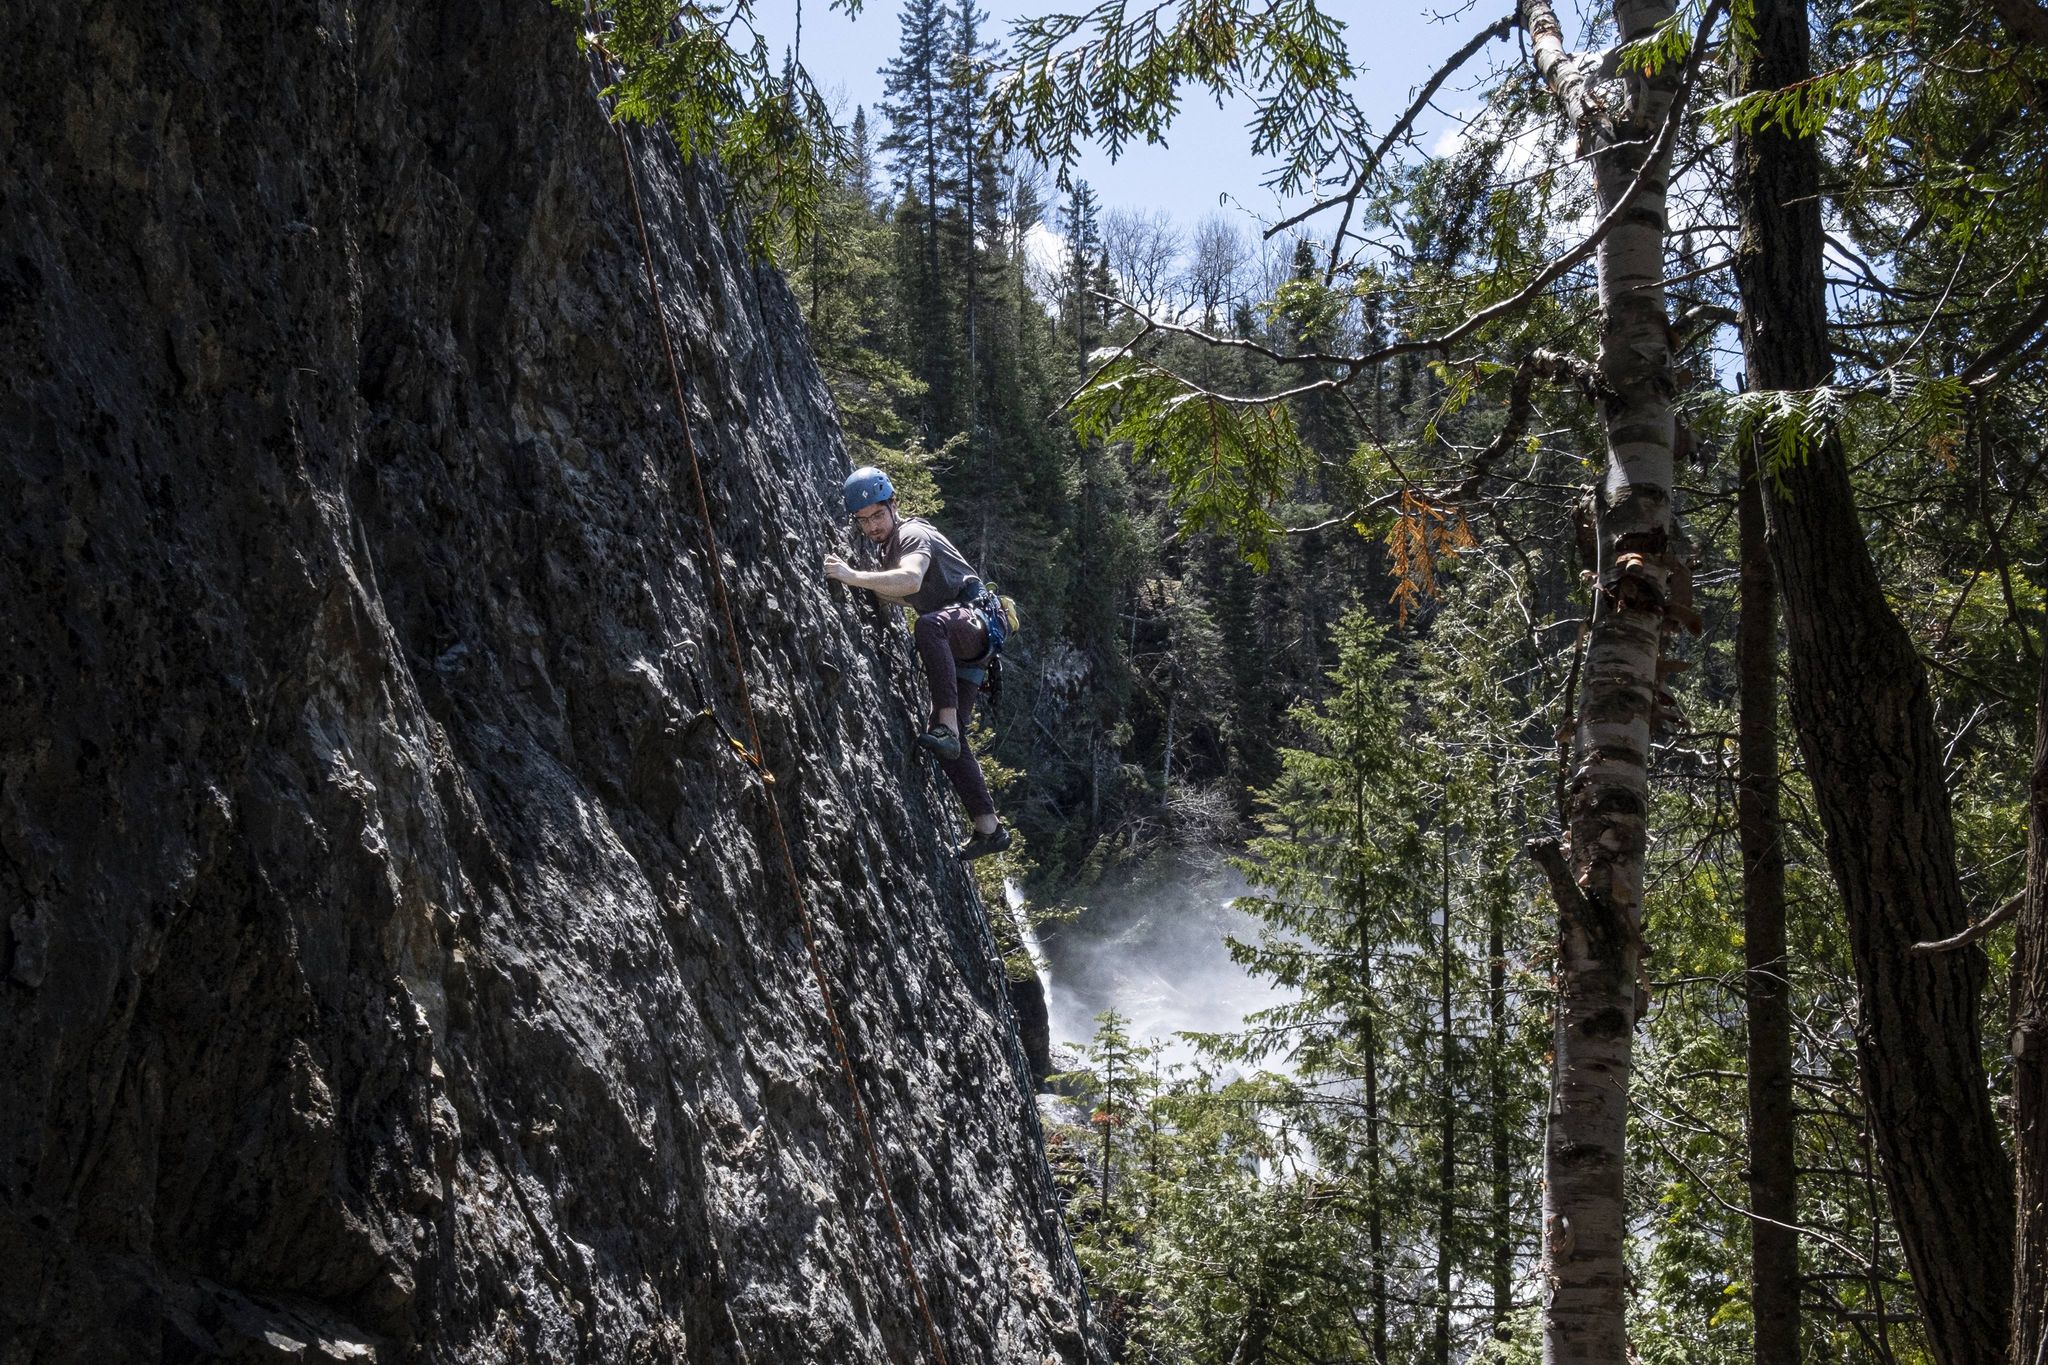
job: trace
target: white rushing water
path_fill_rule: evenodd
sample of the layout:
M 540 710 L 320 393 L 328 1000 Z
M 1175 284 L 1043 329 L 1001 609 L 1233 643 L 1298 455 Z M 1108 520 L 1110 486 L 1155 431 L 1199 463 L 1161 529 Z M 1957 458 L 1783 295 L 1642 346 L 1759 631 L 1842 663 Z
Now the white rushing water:
M 1046 928 L 1042 941 L 1026 927 L 1026 941 L 1046 985 L 1055 1054 L 1077 1055 L 1094 1031 L 1096 1015 L 1113 1008 L 1125 1015 L 1133 1040 L 1162 1044 L 1164 1067 L 1193 1060 L 1194 1045 L 1175 1035 L 1182 1031 L 1217 1032 L 1239 1028 L 1248 1014 L 1285 1001 L 1289 993 L 1253 976 L 1231 959 L 1225 936 L 1256 942 L 1261 922 L 1231 905 L 1248 887 L 1236 872 L 1205 872 L 1179 877 L 1152 877 L 1124 889 L 1099 891 L 1078 919 Z
M 1006 878 L 1002 884 L 1006 902 L 1019 931 L 1023 945 L 1033 964 L 1042 985 L 1050 990 L 1050 965 L 1036 928 L 1024 911 L 1025 899 L 1021 890 L 1014 882 Z

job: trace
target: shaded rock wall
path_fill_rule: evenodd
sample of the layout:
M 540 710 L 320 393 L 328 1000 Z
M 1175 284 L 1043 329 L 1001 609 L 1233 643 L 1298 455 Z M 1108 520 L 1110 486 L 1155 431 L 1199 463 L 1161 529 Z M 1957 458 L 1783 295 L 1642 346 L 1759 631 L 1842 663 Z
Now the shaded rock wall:
M 0 331 L 0 1362 L 270 1360 L 873 1362 L 925 1359 L 921 1329 L 856 1137 L 755 780 L 724 736 L 741 733 L 617 158 L 566 15 L 541 1 L 0 4 Z M 844 457 L 789 297 L 720 227 L 716 188 L 637 137 L 637 157 L 781 801 L 897 1197 L 954 1363 L 1079 1360 L 1077 1275 L 1061 1234 L 991 937 L 968 882 L 943 850 L 953 808 L 909 755 L 910 663 L 817 574 Z

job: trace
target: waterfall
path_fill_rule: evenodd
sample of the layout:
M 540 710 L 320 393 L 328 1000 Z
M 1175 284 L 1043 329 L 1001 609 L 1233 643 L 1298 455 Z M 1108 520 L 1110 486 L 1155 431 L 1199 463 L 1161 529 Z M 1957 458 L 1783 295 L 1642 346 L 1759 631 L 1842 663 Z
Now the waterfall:
M 1052 988 L 1051 967 L 1035 925 L 1025 912 L 1025 899 L 1021 890 L 1013 880 L 1005 878 L 1003 884 L 1004 898 L 1018 929 L 1024 947 L 1031 960 L 1042 987 L 1050 998 Z
M 1092 1035 L 1096 1015 L 1113 1008 L 1126 1016 L 1133 1040 L 1163 1045 L 1162 1063 L 1169 1066 L 1193 1061 L 1196 1048 L 1180 1035 L 1183 1031 L 1222 1032 L 1241 1028 L 1247 1015 L 1286 1001 L 1290 993 L 1252 975 L 1232 959 L 1225 936 L 1254 941 L 1262 928 L 1256 917 L 1236 907 L 1234 899 L 1248 888 L 1235 873 L 1206 871 L 1159 874 L 1115 889 L 1096 888 L 1085 911 L 1042 943 L 1026 928 L 1026 940 L 1045 986 L 1053 1047 L 1070 1052 Z

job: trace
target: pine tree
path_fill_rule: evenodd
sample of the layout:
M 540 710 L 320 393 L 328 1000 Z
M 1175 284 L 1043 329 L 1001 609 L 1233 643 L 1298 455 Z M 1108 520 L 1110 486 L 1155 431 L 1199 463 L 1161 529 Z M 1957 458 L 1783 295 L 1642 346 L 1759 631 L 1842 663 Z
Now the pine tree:
M 1061 224 L 1065 239 L 1061 277 L 1061 310 L 1071 331 L 1076 351 L 1076 374 L 1084 378 L 1087 372 L 1087 359 L 1100 327 L 1095 324 L 1100 305 L 1091 299 L 1091 291 L 1100 282 L 1096 270 L 1102 256 L 1098 203 L 1094 191 L 1085 180 L 1075 181 Z
M 987 148 L 986 113 L 989 68 L 995 57 L 994 47 L 980 35 L 988 15 L 972 0 L 960 0 L 943 103 L 948 137 L 948 177 L 954 189 L 954 212 L 961 226 L 953 254 L 962 275 L 963 383 L 963 422 L 970 435 L 970 453 L 979 441 L 983 361 L 980 321 L 982 237 L 996 189 L 997 170 Z
M 1242 868 L 1262 892 L 1242 901 L 1268 925 L 1260 944 L 1240 950 L 1250 969 L 1298 992 L 1298 1002 L 1268 1011 L 1246 1044 L 1252 1056 L 1281 1051 L 1310 1090 L 1331 1102 L 1306 1109 L 1300 1120 L 1320 1165 L 1350 1181 L 1365 1233 L 1371 1358 L 1388 1361 L 1394 1329 L 1396 1248 L 1410 1241 L 1415 1219 L 1395 1193 L 1395 1095 L 1396 1039 L 1406 1029 L 1388 1007 L 1402 992 L 1388 974 L 1405 975 L 1414 964 L 1411 898 L 1424 869 L 1425 778 L 1400 727 L 1407 704 L 1393 678 L 1384 635 L 1363 613 L 1353 612 L 1337 629 L 1338 662 L 1325 703 L 1293 713 L 1306 747 L 1283 751 L 1281 777 L 1262 795 L 1269 812 Z
M 1345 349 L 1339 343 L 1339 327 L 1349 301 L 1345 295 L 1324 286 L 1321 257 L 1313 241 L 1306 237 L 1296 239 L 1290 277 L 1279 298 L 1276 321 L 1284 333 L 1274 340 L 1291 354 L 1332 353 Z M 1339 469 L 1359 441 L 1359 432 L 1352 411 L 1352 401 L 1337 393 L 1320 392 L 1295 400 L 1296 422 L 1303 442 L 1326 458 L 1315 461 L 1308 474 L 1313 496 L 1320 501 L 1329 495 L 1329 470 Z M 1314 366 L 1308 373 L 1315 377 L 1329 377 L 1334 373 L 1329 366 Z
M 890 155 L 897 195 L 897 222 L 905 237 L 906 267 L 900 275 L 904 304 L 902 357 L 926 387 L 923 415 L 924 439 L 935 446 L 957 430 L 957 365 L 949 282 L 942 265 L 941 222 L 953 189 L 947 124 L 949 79 L 954 67 L 955 24 L 944 0 L 907 0 L 899 16 L 899 52 L 883 69 L 885 98 L 880 107 L 891 127 L 879 146 Z
M 815 355 L 839 410 L 839 417 L 853 463 L 882 465 L 930 511 L 935 502 L 923 492 L 932 485 L 925 447 L 915 428 L 924 388 L 895 357 L 896 273 L 891 257 L 890 228 L 875 209 L 866 113 L 859 109 L 819 204 L 820 229 L 790 269 L 790 285 L 804 304 Z
M 1077 1255 L 1096 1290 L 1096 1316 L 1117 1342 L 1141 1334 L 1139 1322 L 1148 1300 L 1144 1261 L 1147 1188 L 1156 1170 L 1148 1144 L 1157 1134 L 1151 1107 L 1158 1094 L 1157 1049 L 1131 1038 L 1127 1017 L 1112 1009 L 1099 1016 L 1081 1068 L 1053 1079 L 1087 1105 L 1086 1134 L 1070 1131 L 1067 1138 L 1091 1165 L 1086 1188 L 1070 1192 L 1068 1210 Z
M 848 137 L 846 153 L 843 162 L 845 169 L 841 182 L 862 206 L 872 208 L 877 198 L 874 158 L 875 150 L 864 106 L 857 106 Z

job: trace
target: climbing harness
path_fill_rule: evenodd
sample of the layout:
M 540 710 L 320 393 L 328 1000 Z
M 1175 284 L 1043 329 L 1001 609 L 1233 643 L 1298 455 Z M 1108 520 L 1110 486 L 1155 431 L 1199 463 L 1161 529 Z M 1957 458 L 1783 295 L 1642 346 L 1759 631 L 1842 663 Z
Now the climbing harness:
M 820 949 L 814 920 L 800 879 L 765 757 L 740 641 L 723 572 L 721 553 L 690 423 L 680 367 L 668 323 L 637 182 L 623 125 L 612 119 L 636 221 L 644 267 L 676 401 L 676 411 L 705 542 L 706 559 L 750 743 L 743 757 L 763 783 L 763 794 L 831 1038 L 873 1179 L 888 1217 L 901 1263 L 923 1323 L 933 1359 L 940 1365 L 948 1365 L 948 1359 L 923 1281 L 916 1267 L 907 1231 L 889 1184 Z M 589 1 L 585 0 L 585 14 L 593 35 L 592 46 L 608 61 Z
M 992 705 L 1000 696 L 1000 655 L 1007 641 L 1019 628 L 1019 616 L 1013 599 L 1001 596 L 993 583 L 983 585 L 979 579 L 971 579 L 962 594 L 960 604 L 979 612 L 986 628 L 987 646 L 982 655 L 956 665 L 956 676 L 985 689 Z
M 989 637 L 989 654 L 1000 654 L 1007 640 L 1018 631 L 1020 620 L 1014 600 L 1000 595 L 996 586 L 992 583 L 987 585 L 972 604 L 981 611 L 986 621 Z

